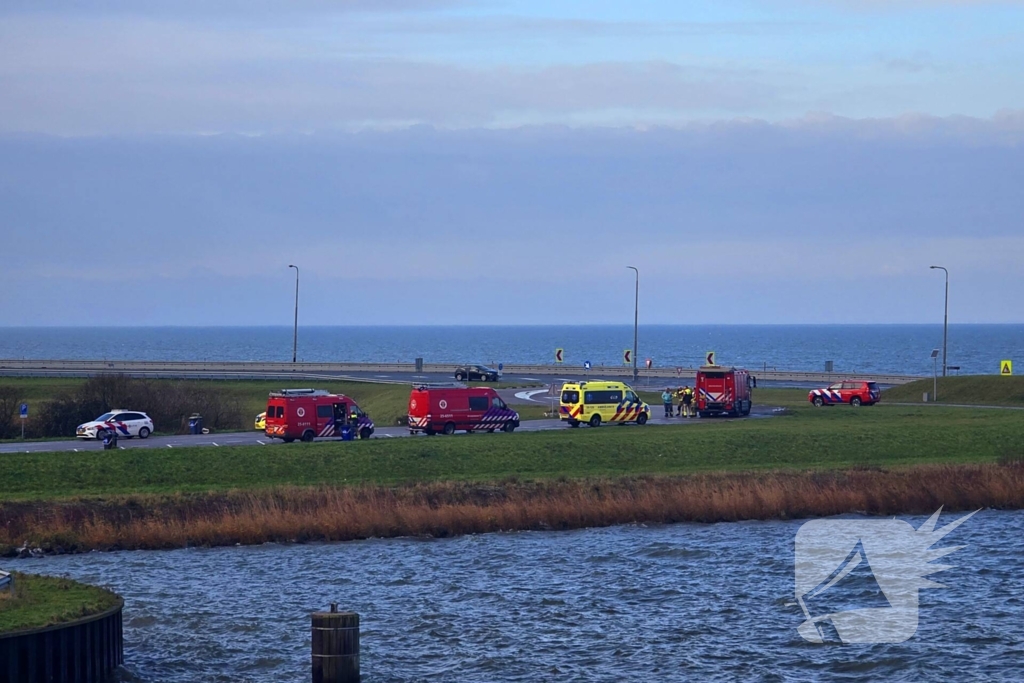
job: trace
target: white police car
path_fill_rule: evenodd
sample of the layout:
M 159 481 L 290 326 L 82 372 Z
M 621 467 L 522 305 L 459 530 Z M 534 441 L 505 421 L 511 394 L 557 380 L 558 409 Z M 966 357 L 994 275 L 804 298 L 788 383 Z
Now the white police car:
M 116 431 L 118 437 L 125 438 L 139 437 L 145 439 L 153 432 L 154 424 L 150 417 L 144 413 L 117 409 L 104 414 L 92 421 L 78 426 L 76 432 L 76 437 L 84 439 L 94 439 L 101 438 L 104 430 L 112 428 Z

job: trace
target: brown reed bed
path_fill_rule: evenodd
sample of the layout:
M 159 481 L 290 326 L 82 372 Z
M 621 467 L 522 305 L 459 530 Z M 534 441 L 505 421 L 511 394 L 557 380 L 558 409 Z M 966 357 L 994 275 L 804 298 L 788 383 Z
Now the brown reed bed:
M 508 480 L 491 484 L 429 483 L 395 487 L 285 487 L 255 491 L 163 496 L 136 496 L 0 504 L 0 551 L 10 554 L 23 545 L 50 552 L 77 552 L 95 549 L 150 549 L 280 542 L 340 541 L 374 537 L 419 536 L 440 537 L 507 530 L 569 529 L 631 523 L 713 522 L 817 517 L 852 512 L 882 515 L 931 513 L 941 505 L 950 510 L 989 508 L 1014 509 L 1024 508 L 1024 462 L 1009 460 L 993 464 L 922 466 L 886 470 L 881 468 L 807 472 L 733 473 L 605 479 L 564 479 L 539 482 Z

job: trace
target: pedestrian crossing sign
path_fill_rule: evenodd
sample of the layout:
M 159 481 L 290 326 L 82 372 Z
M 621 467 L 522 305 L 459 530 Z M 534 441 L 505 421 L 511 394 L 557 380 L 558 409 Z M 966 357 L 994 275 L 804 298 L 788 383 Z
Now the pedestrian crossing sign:
M 1012 376 L 1012 360 L 1002 360 L 1000 366 L 1000 376 Z

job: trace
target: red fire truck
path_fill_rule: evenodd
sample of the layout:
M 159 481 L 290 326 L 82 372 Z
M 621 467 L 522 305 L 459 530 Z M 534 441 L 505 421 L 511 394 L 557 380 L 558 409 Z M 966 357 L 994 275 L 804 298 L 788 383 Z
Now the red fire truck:
M 453 434 L 456 430 L 493 432 L 497 430 L 511 432 L 521 424 L 519 414 L 507 406 L 494 389 L 486 387 L 454 387 L 450 388 L 422 386 L 413 389 L 410 394 L 408 416 L 409 433 L 423 432 L 429 436 L 441 432 L 447 435 Z
M 350 434 L 366 440 L 374 433 L 374 424 L 367 414 L 363 412 L 351 397 L 315 389 L 285 389 L 269 395 L 267 407 L 265 434 L 271 438 L 279 438 L 288 444 L 298 439 L 308 442 L 318 437 L 345 436 Z
M 701 417 L 709 417 L 718 415 L 739 416 L 747 415 L 751 412 L 753 379 L 747 370 L 721 366 L 702 366 L 696 374 L 695 397 L 697 414 Z

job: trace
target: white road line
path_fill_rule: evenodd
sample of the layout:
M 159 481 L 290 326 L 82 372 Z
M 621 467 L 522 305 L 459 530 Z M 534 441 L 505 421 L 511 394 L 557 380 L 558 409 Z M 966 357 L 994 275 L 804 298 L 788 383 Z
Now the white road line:
M 216 442 L 211 442 L 213 446 L 219 447 L 219 443 L 218 445 Z
M 548 389 L 539 389 L 537 390 L 533 390 L 523 391 L 515 393 L 515 397 L 522 400 L 526 400 L 536 402 L 541 402 L 532 397 L 539 394 L 546 394 L 548 391 Z
M 172 445 L 170 444 L 165 445 L 169 448 L 172 448 Z
M 121 450 L 125 450 L 125 447 L 121 446 L 119 446 L 120 451 Z
M 261 445 L 265 445 L 267 444 L 263 441 L 257 439 L 256 441 Z
M 80 451 L 77 448 L 72 450 L 77 453 L 78 452 Z

